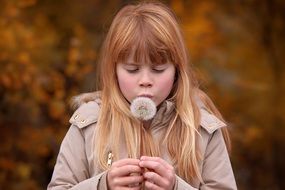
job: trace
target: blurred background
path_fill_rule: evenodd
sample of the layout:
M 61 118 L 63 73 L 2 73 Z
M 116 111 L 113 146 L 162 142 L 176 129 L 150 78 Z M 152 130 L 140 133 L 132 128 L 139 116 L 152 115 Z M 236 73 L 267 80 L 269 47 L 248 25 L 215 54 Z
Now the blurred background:
M 93 91 L 95 87 L 98 52 L 113 17 L 120 7 L 133 1 L 127 0 L 0 0 L 0 185 L 0 189 L 16 190 L 20 189 L 35 190 L 45 189 L 51 177 L 60 144 L 69 126 L 68 120 L 72 113 L 69 103 L 71 97 L 83 92 Z M 231 156 L 234 171 L 239 189 L 267 189 L 274 190 L 285 189 L 285 147 L 285 100 L 283 96 L 285 89 L 284 61 L 285 57 L 285 0 L 169 0 L 164 2 L 171 6 L 177 15 L 184 33 L 191 57 L 191 61 L 196 69 L 203 89 L 208 93 L 229 123 L 233 142 L 233 149 Z

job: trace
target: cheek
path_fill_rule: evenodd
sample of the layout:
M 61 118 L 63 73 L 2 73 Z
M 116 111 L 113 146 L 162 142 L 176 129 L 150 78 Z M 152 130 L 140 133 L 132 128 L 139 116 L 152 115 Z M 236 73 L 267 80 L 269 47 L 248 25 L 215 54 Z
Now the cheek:
M 158 89 L 157 87 L 158 102 L 157 103 L 159 104 L 168 97 L 173 87 L 174 77 L 175 76 L 171 73 L 170 73 L 166 75 L 161 77 L 159 80 L 159 84 L 158 82 L 157 84 Z
M 134 85 L 132 81 L 129 77 L 122 77 L 124 78 L 119 78 L 118 80 L 121 91 L 125 91 L 131 89 Z
M 170 92 L 173 86 L 173 84 L 174 78 L 166 77 L 167 78 L 162 78 L 162 80 L 161 80 L 159 85 L 161 88 L 161 90 L 163 93 L 168 95 Z
M 130 101 L 132 94 L 131 95 L 132 89 L 136 88 L 135 87 L 135 83 L 133 78 L 127 75 L 119 75 L 118 78 L 119 87 L 122 93 L 126 99 Z

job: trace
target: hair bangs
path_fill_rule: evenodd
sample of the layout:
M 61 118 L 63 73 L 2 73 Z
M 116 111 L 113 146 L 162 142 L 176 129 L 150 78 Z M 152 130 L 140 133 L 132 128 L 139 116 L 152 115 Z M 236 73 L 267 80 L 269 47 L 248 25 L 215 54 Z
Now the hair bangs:
M 127 43 L 124 43 L 124 46 L 120 47 L 119 49 L 117 62 L 124 62 L 128 59 L 130 55 L 133 55 L 133 61 L 137 63 L 158 64 L 164 64 L 168 62 L 175 64 L 176 60 L 174 55 L 175 55 L 174 49 L 170 47 L 165 43 L 165 39 L 162 38 L 160 33 L 153 30 L 151 25 L 147 25 L 147 23 L 142 20 L 137 20 L 132 32 L 130 32 L 128 37 Z

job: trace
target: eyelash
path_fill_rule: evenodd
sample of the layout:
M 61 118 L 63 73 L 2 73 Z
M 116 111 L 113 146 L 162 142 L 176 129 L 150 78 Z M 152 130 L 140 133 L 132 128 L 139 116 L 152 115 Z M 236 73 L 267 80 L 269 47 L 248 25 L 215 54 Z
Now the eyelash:
M 126 69 L 128 73 L 135 73 L 140 69 Z
M 139 69 L 126 69 L 128 73 L 132 73 L 131 74 L 135 73 L 139 71 Z M 153 68 L 152 71 L 155 73 L 160 73 L 164 72 L 164 69 L 157 69 Z
M 163 69 L 157 69 L 153 68 L 152 71 L 154 71 L 156 73 L 161 73 L 165 70 Z

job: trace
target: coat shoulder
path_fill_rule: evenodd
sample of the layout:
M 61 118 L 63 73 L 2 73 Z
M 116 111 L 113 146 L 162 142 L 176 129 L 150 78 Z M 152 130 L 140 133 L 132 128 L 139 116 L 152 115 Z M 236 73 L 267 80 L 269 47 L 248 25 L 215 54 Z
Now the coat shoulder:
M 92 124 L 97 122 L 99 116 L 101 99 L 100 98 L 96 91 L 95 93 L 86 93 L 75 97 L 73 101 L 75 101 L 73 103 L 78 107 L 73 114 L 70 119 L 69 122 L 74 125 L 81 129 Z
M 201 119 L 200 124 L 202 128 L 206 130 L 209 134 L 212 134 L 214 132 L 218 129 L 224 127 L 228 126 L 221 120 L 220 119 L 205 108 L 201 107 L 203 108 L 200 108 Z
M 199 88 L 198 90 L 194 97 L 195 102 L 199 109 L 200 113 L 200 125 L 202 129 L 205 129 L 208 134 L 212 134 L 213 133 L 218 129 L 227 126 L 225 122 L 220 119 L 211 111 L 210 107 L 215 107 L 213 103 L 209 97 L 202 91 Z

